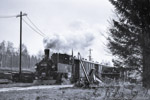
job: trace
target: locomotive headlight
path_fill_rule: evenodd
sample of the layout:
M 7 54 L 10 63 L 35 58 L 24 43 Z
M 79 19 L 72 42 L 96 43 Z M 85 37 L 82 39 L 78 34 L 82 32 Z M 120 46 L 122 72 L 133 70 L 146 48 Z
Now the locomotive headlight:
M 43 77 L 47 76 L 45 75 L 47 74 L 43 72 L 41 75 Z
M 34 66 L 35 70 L 37 67 L 38 66 Z
M 38 79 L 38 77 L 35 77 L 35 79 Z
M 55 68 L 54 64 L 52 67 L 53 68 Z

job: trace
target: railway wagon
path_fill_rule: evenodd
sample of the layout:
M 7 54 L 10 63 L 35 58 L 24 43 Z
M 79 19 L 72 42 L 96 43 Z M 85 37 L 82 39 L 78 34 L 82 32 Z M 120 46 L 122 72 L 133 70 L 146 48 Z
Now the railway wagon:
M 78 82 L 76 81 L 83 79 L 81 78 L 85 78 L 85 76 L 82 66 L 81 61 L 78 59 L 74 59 L 74 63 L 72 67 L 72 76 L 74 77 L 72 77 L 75 83 L 76 82 Z M 94 69 L 95 69 L 95 73 L 99 76 L 101 72 L 101 68 L 102 66 L 100 64 L 93 62 L 85 60 L 82 60 L 82 62 L 84 66 L 85 70 L 87 74 L 88 75 L 89 75 L 91 70 Z
M 118 68 L 104 65 L 97 63 L 98 62 L 89 61 L 82 59 L 82 62 L 86 72 L 89 77 L 90 74 L 92 69 L 96 70 L 95 71 L 95 75 L 100 78 L 103 79 L 105 79 L 107 76 L 107 78 L 118 79 L 120 78 L 120 74 L 121 74 L 120 70 Z M 74 59 L 74 63 L 72 67 L 72 73 L 73 77 L 72 77 L 74 81 L 74 82 L 78 82 L 77 81 L 85 78 L 85 74 L 82 67 L 81 61 L 78 59 Z
M 119 68 L 109 66 L 103 65 L 102 64 L 101 75 L 101 76 L 103 79 L 107 77 L 113 79 L 119 79 L 120 78 L 121 70 L 120 72 Z

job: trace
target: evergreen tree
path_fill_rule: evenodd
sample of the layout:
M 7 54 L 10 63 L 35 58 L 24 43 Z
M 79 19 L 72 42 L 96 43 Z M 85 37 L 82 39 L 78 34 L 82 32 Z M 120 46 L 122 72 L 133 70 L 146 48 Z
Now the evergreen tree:
M 18 49 L 14 47 L 12 42 L 6 41 L 8 42 L 4 41 L 0 43 L 0 68 L 4 68 L 4 67 L 12 69 L 16 70 L 14 69 L 19 69 L 19 53 L 20 55 L 19 51 L 19 47 L 18 50 L 14 50 L 16 49 Z M 39 58 L 35 56 L 29 55 L 26 45 L 23 44 L 22 47 L 22 69 L 33 69 L 36 63 L 40 61 L 40 59 Z
M 150 87 L 150 81 L 149 79 L 150 75 L 149 70 L 150 72 L 150 1 L 148 0 L 110 0 L 110 2 L 114 5 L 116 13 L 118 17 L 118 19 L 114 19 L 113 22 L 112 27 L 109 29 L 110 37 L 108 38 L 109 42 L 108 46 L 112 53 L 112 54 L 117 56 L 119 58 L 115 60 L 114 59 L 114 64 L 118 66 L 123 66 L 127 67 L 129 66 L 134 67 L 138 67 L 138 68 L 142 67 L 143 69 L 143 83 L 144 87 Z

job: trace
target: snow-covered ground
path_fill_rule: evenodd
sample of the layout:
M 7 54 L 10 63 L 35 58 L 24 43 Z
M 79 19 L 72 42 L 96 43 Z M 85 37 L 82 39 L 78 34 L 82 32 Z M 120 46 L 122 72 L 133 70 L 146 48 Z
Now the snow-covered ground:
M 16 91 L 25 90 L 25 91 L 39 89 L 56 89 L 69 87 L 73 87 L 73 85 L 49 85 L 47 86 L 37 86 L 23 87 L 14 87 L 4 88 L 0 88 L 0 92 L 5 92 L 12 91 Z
M 130 84 L 132 85 L 120 86 L 105 86 L 94 89 L 89 89 L 82 88 L 72 87 L 72 85 L 57 85 L 43 86 L 39 86 L 21 87 L 16 87 L 4 88 L 0 88 L 0 100 L 150 100 L 150 93 L 147 92 L 147 89 L 142 88 L 140 85 L 134 85 Z

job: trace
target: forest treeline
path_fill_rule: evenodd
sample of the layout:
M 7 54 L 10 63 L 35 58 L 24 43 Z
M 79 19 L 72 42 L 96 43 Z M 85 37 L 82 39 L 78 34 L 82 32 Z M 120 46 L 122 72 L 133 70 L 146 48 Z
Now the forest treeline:
M 0 43 L 0 68 L 19 68 L 19 58 L 20 54 L 18 53 L 20 52 L 19 49 L 20 48 L 15 48 L 12 42 L 8 41 L 3 41 L 1 42 Z M 23 43 L 22 45 L 22 68 L 26 69 L 30 69 L 34 67 L 36 63 L 40 60 L 40 57 L 39 56 L 29 55 L 27 48 Z

